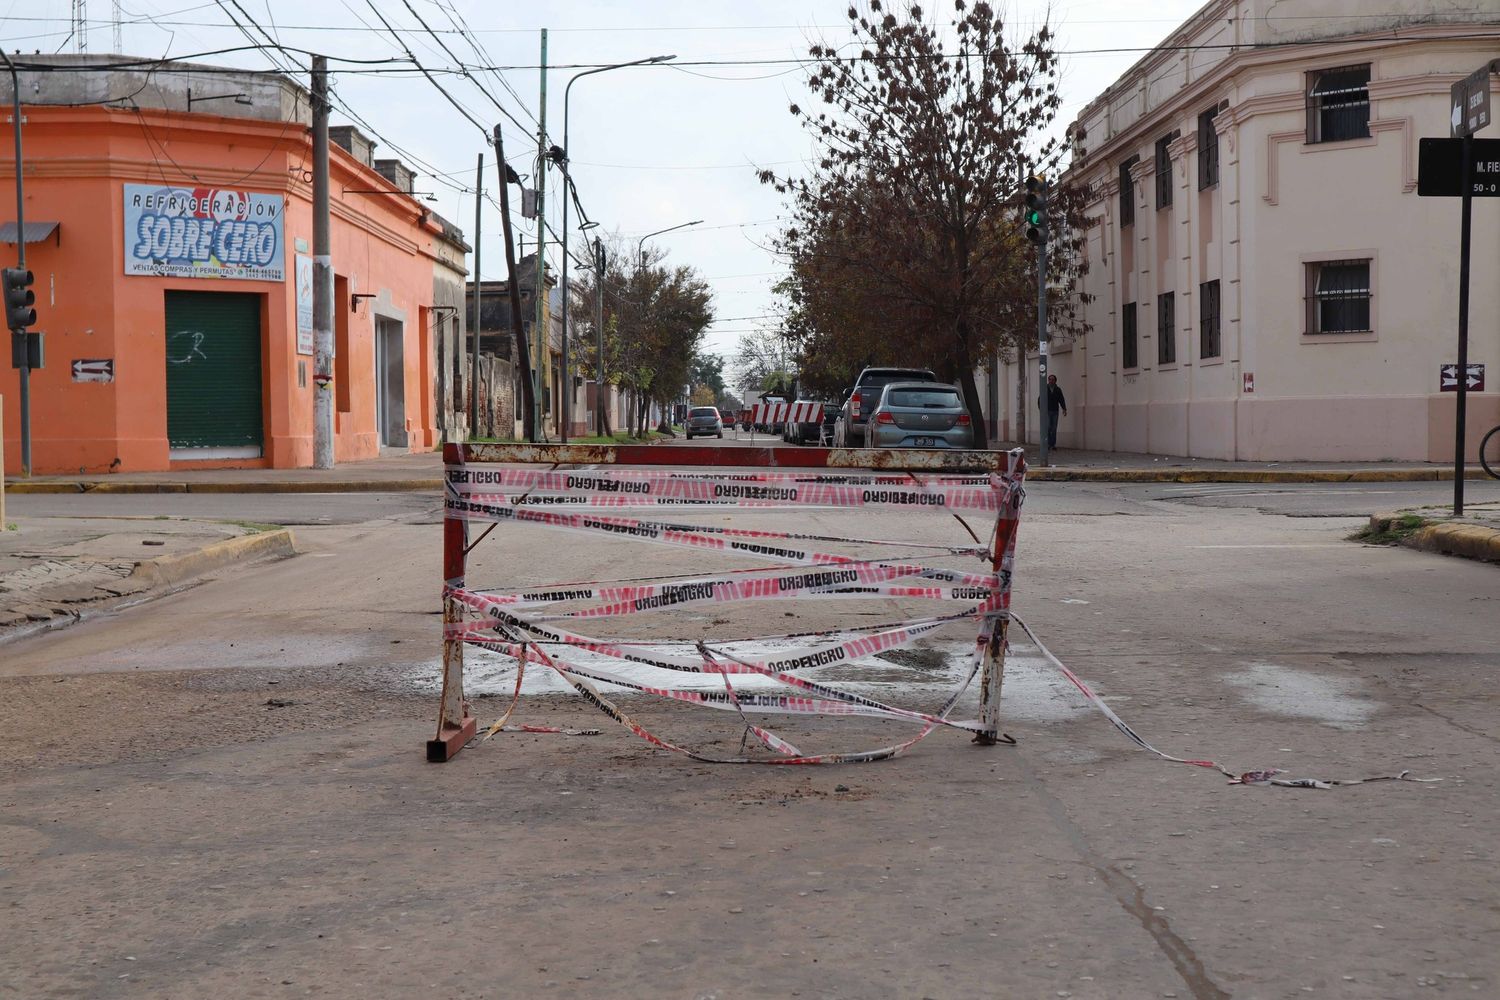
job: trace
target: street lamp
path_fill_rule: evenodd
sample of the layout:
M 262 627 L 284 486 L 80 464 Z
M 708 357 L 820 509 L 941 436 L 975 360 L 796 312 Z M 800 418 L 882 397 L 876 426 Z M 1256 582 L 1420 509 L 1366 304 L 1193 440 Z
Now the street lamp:
M 564 248 L 561 269 L 562 307 L 562 344 L 561 371 L 563 390 L 560 436 L 563 443 L 568 441 L 572 395 L 569 366 L 570 356 L 568 318 L 569 302 L 567 238 L 569 234 L 568 215 L 568 189 L 571 185 L 569 170 L 569 99 L 572 85 L 582 77 L 633 66 L 659 64 L 677 58 L 674 54 L 655 56 L 633 61 L 600 67 L 575 74 L 565 86 L 564 103 L 564 126 L 562 154 L 558 159 L 564 178 L 561 236 Z M 602 396 L 602 341 L 598 362 L 598 373 L 601 377 L 596 396 Z M 541 269 L 539 255 L 538 274 Z
M 700 219 L 680 224 L 646 234 L 638 242 L 638 258 L 641 268 L 645 268 L 644 247 L 644 243 L 651 237 L 684 228 L 701 224 L 704 220 Z

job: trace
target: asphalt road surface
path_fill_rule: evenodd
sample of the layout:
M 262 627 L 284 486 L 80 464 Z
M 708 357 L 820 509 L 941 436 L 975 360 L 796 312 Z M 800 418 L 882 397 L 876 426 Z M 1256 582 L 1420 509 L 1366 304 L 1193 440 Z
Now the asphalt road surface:
M 0 668 L 0 995 L 125 997 L 434 995 L 616 997 L 1391 997 L 1500 994 L 1500 888 L 1496 881 L 1500 575 L 1495 566 L 1345 541 L 1367 512 L 1424 501 L 1306 487 L 1286 492 L 1039 482 L 1028 488 L 1016 564 L 1014 610 L 1142 736 L 1170 754 L 1303 777 L 1357 778 L 1406 772 L 1438 782 L 1386 781 L 1325 790 L 1229 786 L 1215 771 L 1153 759 L 1105 721 L 1031 645 L 1015 637 L 1002 710 L 1017 747 L 978 748 L 944 730 L 896 762 L 826 769 L 709 766 L 666 753 L 627 734 L 576 698 L 525 696 L 513 721 L 604 729 L 592 737 L 506 733 L 438 767 L 420 758 L 435 715 L 440 547 L 434 498 L 409 495 L 20 497 L 15 507 L 226 517 L 297 524 L 300 556 L 225 572 L 184 592 L 3 647 Z M 502 530 L 473 549 L 471 585 L 508 587 L 727 568 L 692 551 Z M 873 620 L 882 609 L 831 601 L 679 609 L 641 635 L 767 635 Z M 951 519 L 811 510 L 734 516 L 737 524 L 926 542 L 955 537 Z M 887 664 L 869 683 L 903 705 L 931 707 L 963 630 Z M 639 722 L 708 752 L 734 754 L 744 733 L 733 718 L 631 700 Z M 870 748 L 912 731 L 865 719 L 775 720 L 772 728 L 809 750 Z M 511 683 L 474 656 L 472 696 L 485 723 L 503 712 Z

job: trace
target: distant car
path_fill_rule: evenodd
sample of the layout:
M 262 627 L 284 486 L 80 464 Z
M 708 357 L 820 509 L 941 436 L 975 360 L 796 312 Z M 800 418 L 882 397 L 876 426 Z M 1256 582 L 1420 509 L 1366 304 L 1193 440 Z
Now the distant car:
M 753 410 L 749 408 L 745 408 L 740 411 L 739 420 L 740 429 L 744 431 L 751 431 L 753 422 Z
M 868 445 L 875 448 L 914 448 L 967 449 L 972 447 L 974 439 L 972 421 L 957 386 L 931 382 L 891 382 L 884 386 L 866 426 Z
M 865 430 L 869 415 L 874 408 L 885 385 L 896 382 L 937 382 L 933 371 L 921 369 L 869 367 L 863 370 L 843 404 L 835 433 L 836 445 L 844 447 L 859 447 L 865 444 Z
M 697 435 L 707 435 L 712 434 L 719 438 L 723 438 L 723 423 L 718 410 L 714 407 L 694 407 L 689 410 L 685 423 L 685 437 L 690 439 Z

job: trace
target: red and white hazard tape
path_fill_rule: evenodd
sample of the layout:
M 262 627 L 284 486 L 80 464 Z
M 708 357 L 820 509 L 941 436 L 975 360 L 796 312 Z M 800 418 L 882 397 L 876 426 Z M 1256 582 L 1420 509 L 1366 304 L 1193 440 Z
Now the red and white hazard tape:
M 1097 693 L 1054 655 L 1023 620 L 1013 615 L 1012 619 L 1025 633 L 1052 665 L 1057 668 L 1112 725 L 1139 747 L 1164 760 L 1218 771 L 1229 779 L 1229 784 L 1256 785 L 1322 789 L 1387 780 L 1400 780 L 1429 783 L 1443 780 L 1438 778 L 1411 778 L 1408 771 L 1356 779 L 1279 778 L 1287 771 L 1283 769 L 1265 769 L 1237 773 L 1212 760 L 1183 758 L 1168 754 L 1154 747 L 1121 719 Z
M 593 506 L 643 506 L 666 501 L 761 506 L 768 503 L 792 506 L 876 507 L 905 510 L 1006 512 L 1013 509 L 1006 482 L 1000 476 L 986 486 L 959 486 L 914 479 L 902 485 L 868 486 L 818 481 L 813 477 L 744 481 L 706 477 L 689 479 L 662 472 L 601 470 L 585 472 L 567 472 L 517 468 L 475 469 L 467 466 L 450 468 L 447 485 L 450 494 L 484 503 L 517 504 L 520 498 L 506 489 L 524 491 L 531 497 L 559 494 L 590 497 Z
M 468 521 L 530 523 L 558 530 L 621 537 L 766 559 L 776 564 L 770 569 L 734 570 L 709 578 L 562 585 L 516 593 L 483 593 L 450 585 L 444 594 L 485 619 L 446 624 L 445 637 L 509 656 L 517 662 L 517 685 L 510 706 L 489 732 L 508 731 L 526 663 L 542 663 L 627 729 L 658 746 L 705 760 L 751 760 L 706 756 L 653 735 L 598 693 L 595 682 L 739 714 L 746 727 L 774 756 L 759 763 L 804 764 L 868 761 L 897 756 L 941 726 L 995 736 L 979 723 L 946 718 L 981 667 L 996 622 L 1008 608 L 1015 532 L 1006 532 L 999 570 L 981 574 L 925 565 L 906 553 L 873 559 L 810 550 L 794 543 L 808 541 L 897 546 L 991 560 L 995 556 L 984 544 L 954 546 L 667 523 L 583 511 L 595 507 L 844 506 L 939 512 L 990 511 L 1001 521 L 1018 518 L 1025 464 L 1017 451 L 1005 475 L 858 476 L 776 472 L 721 474 L 609 469 L 567 472 L 462 465 L 448 468 L 446 498 L 449 517 Z M 591 638 L 561 629 L 555 623 L 568 618 L 608 618 L 694 603 L 794 598 L 829 598 L 890 597 L 976 602 L 956 613 L 910 620 L 876 630 L 848 629 L 804 635 L 813 643 L 752 659 L 699 642 L 696 658 L 660 654 L 630 643 Z M 804 668 L 848 661 L 910 644 L 940 626 L 965 619 L 981 623 L 969 670 L 962 684 L 936 714 L 904 709 L 797 675 Z M 870 751 L 811 755 L 747 718 L 745 712 L 864 716 L 909 722 L 922 728 L 911 740 Z M 609 660 L 720 677 L 723 692 L 651 685 L 608 668 Z M 794 694 L 736 691 L 730 675 L 755 675 L 794 690 Z M 552 604 L 583 601 L 603 603 L 561 614 L 523 613 Z M 560 653 L 567 647 L 605 658 L 605 664 L 581 663 Z

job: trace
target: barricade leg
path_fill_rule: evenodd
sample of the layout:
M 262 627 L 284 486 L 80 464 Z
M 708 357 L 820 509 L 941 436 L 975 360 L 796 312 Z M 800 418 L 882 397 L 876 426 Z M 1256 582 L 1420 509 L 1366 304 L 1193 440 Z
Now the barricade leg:
M 431 762 L 445 762 L 455 756 L 476 733 L 477 721 L 470 713 L 470 704 L 464 699 L 463 674 L 463 642 L 445 635 L 443 645 L 443 684 L 436 738 L 427 742 L 427 759 Z M 444 575 L 446 587 L 464 587 L 466 572 L 467 524 L 459 518 L 444 517 Z M 460 623 L 462 619 L 462 606 L 451 597 L 444 595 L 444 626 Z
M 979 721 L 983 731 L 975 735 L 974 742 L 984 745 L 995 745 L 999 740 L 999 716 L 1004 673 L 1004 658 L 1008 619 L 1001 619 L 997 623 L 987 645 L 981 676 Z

